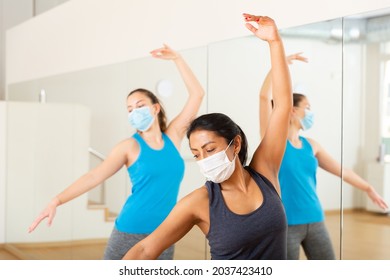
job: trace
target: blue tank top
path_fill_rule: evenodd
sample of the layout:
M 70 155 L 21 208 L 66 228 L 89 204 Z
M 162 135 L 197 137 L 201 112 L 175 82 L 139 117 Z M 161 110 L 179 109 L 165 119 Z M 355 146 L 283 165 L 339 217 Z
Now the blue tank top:
M 249 167 L 245 167 L 258 185 L 263 195 L 263 203 L 259 208 L 252 212 L 244 215 L 236 214 L 229 210 L 224 201 L 219 184 L 207 180 L 206 185 L 209 196 L 210 222 L 209 232 L 206 236 L 209 242 L 211 257 L 214 260 L 220 260 L 237 259 L 246 260 L 267 259 L 271 260 L 286 259 L 286 252 L 287 226 L 285 214 L 283 206 L 279 196 L 270 181 Z
M 296 148 L 288 141 L 279 173 L 279 179 L 281 190 L 282 201 L 284 205 L 287 217 L 288 225 L 294 225 L 320 222 L 324 220 L 324 215 L 316 190 L 316 174 L 318 166 L 318 162 L 313 152 L 311 145 L 306 138 L 299 136 L 302 143 L 302 148 Z
M 138 143 L 140 148 L 140 152 L 137 159 L 132 165 L 128 167 L 128 171 L 132 185 L 132 194 L 129 196 L 115 222 L 115 226 L 119 231 L 136 234 L 148 234 L 155 230 L 168 215 L 176 203 L 180 184 L 183 178 L 184 172 L 184 161 L 175 146 L 166 134 L 162 135 L 164 143 L 163 149 L 158 150 L 152 149 L 137 132 L 132 136 Z

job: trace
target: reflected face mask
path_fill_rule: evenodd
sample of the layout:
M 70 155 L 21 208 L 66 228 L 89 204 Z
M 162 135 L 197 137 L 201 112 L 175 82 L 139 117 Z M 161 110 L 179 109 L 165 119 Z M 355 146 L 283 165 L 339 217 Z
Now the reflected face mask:
M 311 128 L 313 126 L 314 120 L 314 113 L 311 111 L 307 109 L 305 109 L 305 114 L 304 118 L 300 120 L 301 125 L 303 130 L 307 130 Z
M 149 106 L 145 106 L 143 107 L 137 108 L 133 110 L 128 115 L 128 120 L 131 126 L 132 126 L 136 129 L 143 132 L 149 129 L 153 123 L 155 118 L 151 113 L 150 108 Z

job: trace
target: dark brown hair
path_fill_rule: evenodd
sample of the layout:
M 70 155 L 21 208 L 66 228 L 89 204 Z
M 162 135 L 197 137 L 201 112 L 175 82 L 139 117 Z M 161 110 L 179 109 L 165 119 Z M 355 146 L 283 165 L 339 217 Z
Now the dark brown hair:
M 300 93 L 293 93 L 293 105 L 294 107 L 298 107 L 300 102 L 304 99 L 306 98 L 306 96 Z
M 160 111 L 158 115 L 158 119 L 160 128 L 163 133 L 167 128 L 167 120 L 165 111 L 160 101 L 155 94 L 154 94 L 150 91 L 146 89 L 140 88 L 139 88 L 132 91 L 128 94 L 127 98 L 133 94 L 133 93 L 138 92 L 144 95 L 150 99 L 153 105 L 154 104 L 159 104 L 160 106 Z
M 300 93 L 293 93 L 293 106 L 295 107 L 299 107 L 299 103 L 305 98 L 306 98 L 306 96 Z M 273 109 L 274 106 L 273 101 L 271 98 L 271 103 Z

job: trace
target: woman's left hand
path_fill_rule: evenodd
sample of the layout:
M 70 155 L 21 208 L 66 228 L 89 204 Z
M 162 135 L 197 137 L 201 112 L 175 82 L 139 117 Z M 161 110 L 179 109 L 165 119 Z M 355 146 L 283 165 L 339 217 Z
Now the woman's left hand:
M 369 197 L 373 202 L 374 203 L 384 210 L 387 210 L 388 208 L 388 206 L 381 196 L 371 187 L 367 192 L 367 194 Z
M 150 52 L 153 57 L 168 60 L 174 60 L 180 57 L 180 55 L 175 51 L 165 44 L 164 45 L 163 43 L 164 47 L 153 50 Z

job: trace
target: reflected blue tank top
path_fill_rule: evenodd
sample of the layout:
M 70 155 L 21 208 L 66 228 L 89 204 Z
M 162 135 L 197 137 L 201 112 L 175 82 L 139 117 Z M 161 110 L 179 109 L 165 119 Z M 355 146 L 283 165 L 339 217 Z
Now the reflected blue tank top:
M 158 227 L 167 216 L 176 203 L 180 184 L 183 178 L 184 172 L 184 162 L 179 152 L 166 134 L 162 135 L 164 143 L 163 148 L 159 150 L 151 149 L 139 134 L 135 133 L 133 137 L 138 143 L 140 148 L 140 152 L 137 159 L 132 165 L 128 167 L 128 171 L 132 185 L 132 194 L 129 196 L 116 220 L 115 225 L 118 230 L 123 232 L 137 234 L 148 234 Z
M 294 225 L 320 222 L 324 220 L 324 215 L 316 190 L 316 174 L 318 166 L 318 162 L 313 152 L 311 145 L 306 138 L 299 136 L 302 143 L 302 148 L 296 148 L 288 141 L 279 173 L 279 180 L 281 188 L 281 195 L 287 217 L 288 225 Z
M 229 210 L 224 201 L 219 184 L 207 180 L 206 185 L 209 194 L 210 224 L 209 232 L 206 236 L 209 242 L 211 257 L 214 260 L 222 260 L 237 259 L 246 260 L 267 259 L 271 260 L 286 259 L 287 249 L 287 226 L 285 212 L 280 198 L 270 181 L 249 167 L 248 165 L 246 168 L 261 190 L 263 197 L 263 203 L 259 208 L 248 214 L 240 215 Z

